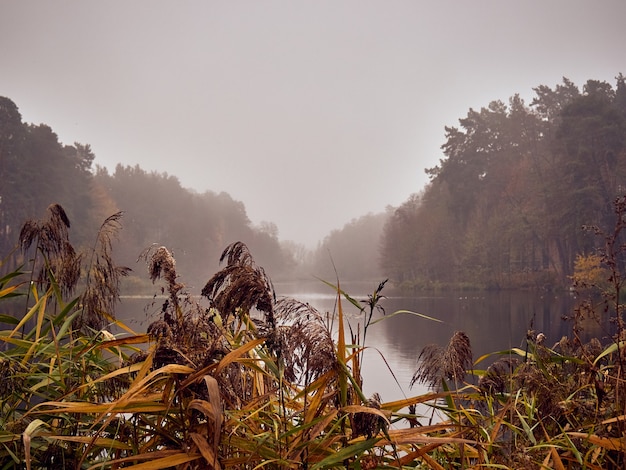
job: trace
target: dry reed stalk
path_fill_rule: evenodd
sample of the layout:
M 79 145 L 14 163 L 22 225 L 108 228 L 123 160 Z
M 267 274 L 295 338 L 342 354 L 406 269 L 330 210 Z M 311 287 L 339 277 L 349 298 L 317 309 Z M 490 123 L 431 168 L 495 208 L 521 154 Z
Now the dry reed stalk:
M 458 331 L 453 334 L 446 348 L 441 348 L 440 346 L 432 344 L 424 347 L 418 359 L 418 367 L 411 380 L 410 384 L 411 388 L 414 384 L 419 382 L 427 384 L 432 387 L 436 387 L 443 380 L 454 380 L 457 384 L 463 381 L 467 372 L 472 366 L 472 353 L 470 341 L 467 335 L 463 331 Z

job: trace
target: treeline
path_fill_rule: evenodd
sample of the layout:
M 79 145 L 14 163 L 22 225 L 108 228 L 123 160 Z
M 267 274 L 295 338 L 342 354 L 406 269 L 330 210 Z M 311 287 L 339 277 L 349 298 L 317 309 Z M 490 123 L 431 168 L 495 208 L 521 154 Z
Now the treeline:
M 54 202 L 62 203 L 74 221 L 80 221 L 73 231 L 76 237 L 81 238 L 85 237 L 100 216 L 96 202 L 97 198 L 93 188 L 91 170 L 94 156 L 89 145 L 76 144 L 72 146 L 61 145 L 52 129 L 45 124 L 35 125 L 23 123 L 17 107 L 9 98 L 0 97 L 0 255 L 4 256 L 11 252 L 16 243 L 20 228 L 26 219 L 43 216 L 48 205 Z
M 9 99 L 0 97 L 0 255 L 15 253 L 12 263 L 3 263 L 10 270 L 20 262 L 14 250 L 23 221 L 42 217 L 49 203 L 61 203 L 72 221 L 73 244 L 88 247 L 104 218 L 118 211 L 124 211 L 120 241 L 115 248 L 116 261 L 133 268 L 139 255 L 154 243 L 171 249 L 186 283 L 201 285 L 216 269 L 220 253 L 230 242 L 241 241 L 249 247 L 256 259 L 276 281 L 318 277 L 334 280 L 335 272 L 344 281 L 391 279 L 395 284 L 415 289 L 442 286 L 482 288 L 552 288 L 569 284 L 578 255 L 590 255 L 604 241 L 582 226 L 595 225 L 605 230 L 614 223 L 613 200 L 626 192 L 626 78 L 620 73 L 615 85 L 590 79 L 581 89 L 566 78 L 553 88 L 539 85 L 529 106 L 516 94 L 506 104 L 496 100 L 478 111 L 471 109 L 456 127 L 446 127 L 442 158 L 437 166 L 426 170 L 431 179 L 427 187 L 397 208 L 382 213 L 363 216 L 330 233 L 312 252 L 293 242 L 280 242 L 275 224 L 251 225 L 242 202 L 233 200 L 228 194 L 209 191 L 198 193 L 182 187 L 176 177 L 119 164 L 112 173 L 101 167 L 93 168 L 95 156 L 88 144 L 63 145 L 49 126 L 23 123 L 17 106 Z
M 219 257 L 225 247 L 234 241 L 241 241 L 253 248 L 258 255 L 259 263 L 279 278 L 288 275 L 295 267 L 295 261 L 291 252 L 281 246 L 275 230 L 270 226 L 254 227 L 248 218 L 244 204 L 224 192 L 218 193 L 210 191 L 199 193 L 183 188 L 176 177 L 146 171 L 137 166 L 131 167 L 118 164 L 112 174 L 99 167 L 95 173 L 94 182 L 113 198 L 117 206 L 125 211 L 119 250 L 125 258 L 137 260 L 137 254 L 153 244 L 165 245 L 172 251 L 185 282 L 193 282 L 196 287 L 207 280 L 218 265 Z
M 385 227 L 381 242 L 381 264 L 386 275 L 400 284 L 414 288 L 444 285 L 502 288 L 511 287 L 550 288 L 567 283 L 578 255 L 590 254 L 604 241 L 583 226 L 592 225 L 607 229 L 614 225 L 613 201 L 626 191 L 626 78 L 620 73 L 615 88 L 605 82 L 590 80 L 580 89 L 567 78 L 553 88 L 542 85 L 534 88 L 535 96 L 529 106 L 516 94 L 508 102 L 494 101 L 478 111 L 470 109 L 466 117 L 459 120 L 459 127 L 446 127 L 442 158 L 437 166 L 426 170 L 431 180 L 422 193 L 416 194 L 395 210 Z
M 153 244 L 164 245 L 174 253 L 179 271 L 187 282 L 200 285 L 216 270 L 221 252 L 226 246 L 235 241 L 245 242 L 255 254 L 257 261 L 277 278 L 288 275 L 295 268 L 294 247 L 280 245 L 274 225 L 253 226 L 247 216 L 244 204 L 231 198 L 228 194 L 209 191 L 199 194 L 182 187 L 175 176 L 146 171 L 138 167 L 118 165 L 112 174 L 102 167 L 93 168 L 95 156 L 88 144 L 63 145 L 50 127 L 44 124 L 36 125 L 24 123 L 17 106 L 8 98 L 0 97 L 0 260 L 10 255 L 4 262 L 3 269 L 12 269 L 22 262 L 16 247 L 20 229 L 26 220 L 45 218 L 47 206 L 56 202 L 65 209 L 72 224 L 72 243 L 79 248 L 91 246 L 100 224 L 109 216 L 119 211 L 124 211 L 119 241 L 113 249 L 117 263 L 145 271 L 145 264 L 135 264 L 141 253 Z
M 0 259 L 12 254 L 3 264 L 4 271 L 16 268 L 22 261 L 20 252 L 16 248 L 20 229 L 26 220 L 36 220 L 46 216 L 46 207 L 56 202 L 66 210 L 72 224 L 72 243 L 79 248 L 90 247 L 101 224 L 110 215 L 122 210 L 121 230 L 113 251 L 117 263 L 141 271 L 135 275 L 147 279 L 144 262 L 136 263 L 141 254 L 153 244 L 166 246 L 175 255 L 178 271 L 191 289 L 203 284 L 218 268 L 219 257 L 225 247 L 236 241 L 244 242 L 255 255 L 256 262 L 265 268 L 275 281 L 313 280 L 315 276 L 333 280 L 336 270 L 343 281 L 380 280 L 381 275 L 378 263 L 378 247 L 383 225 L 388 214 L 369 214 L 353 220 L 340 229 L 334 230 L 311 251 L 296 242 L 279 240 L 279 228 L 269 221 L 253 226 L 247 215 L 244 203 L 233 199 L 229 194 L 210 191 L 200 193 L 182 187 L 177 177 L 165 173 L 149 172 L 138 166 L 117 165 L 112 172 L 96 164 L 96 158 L 89 144 L 63 145 L 49 125 L 24 123 L 16 103 L 0 96 Z

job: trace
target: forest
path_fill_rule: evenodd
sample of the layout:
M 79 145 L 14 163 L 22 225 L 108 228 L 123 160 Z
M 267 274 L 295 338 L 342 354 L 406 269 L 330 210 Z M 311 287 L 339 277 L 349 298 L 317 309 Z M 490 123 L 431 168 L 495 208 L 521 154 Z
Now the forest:
M 25 220 L 42 218 L 50 204 L 57 203 L 64 207 L 73 223 L 72 242 L 78 247 L 90 246 L 93 242 L 91 238 L 106 217 L 122 210 L 122 228 L 116 241 L 116 261 L 133 269 L 126 283 L 129 289 L 139 289 L 148 276 L 142 267 L 134 269 L 141 254 L 155 244 L 166 246 L 175 253 L 178 264 L 192 284 L 198 284 L 217 269 L 219 256 L 225 246 L 235 241 L 242 241 L 253 250 L 257 259 L 277 280 L 300 278 L 312 279 L 313 275 L 334 275 L 333 262 L 346 279 L 380 279 L 375 251 L 385 218 L 383 214 L 368 214 L 348 222 L 344 228 L 335 230 L 312 252 L 295 242 L 279 240 L 278 229 L 272 222 L 263 222 L 256 227 L 249 221 L 244 203 L 235 200 L 225 192 L 218 193 L 208 190 L 202 193 L 182 187 L 176 176 L 144 170 L 138 166 L 118 164 L 112 172 L 96 164 L 96 157 L 88 144 L 63 145 L 49 125 L 24 123 L 16 104 L 7 97 L 0 98 L 0 256 L 9 256 L 10 263 L 5 263 L 4 270 L 15 268 L 23 261 L 15 249 L 20 229 Z
M 626 78 L 620 73 L 614 85 L 590 79 L 580 88 L 566 78 L 554 87 L 539 85 L 529 105 L 517 94 L 506 103 L 497 100 L 478 110 L 470 109 L 457 127 L 445 127 L 440 164 L 426 170 L 431 182 L 399 206 L 378 214 L 357 215 L 343 227 L 332 231 L 313 250 L 279 238 L 279 227 L 268 221 L 254 227 L 246 214 L 245 201 L 235 201 L 229 194 L 183 188 L 177 177 L 119 163 L 112 172 L 98 165 L 89 144 L 63 145 L 49 125 L 23 123 L 17 105 L 7 97 L 0 100 L 0 253 L 13 259 L 5 267 L 14 268 L 22 261 L 16 247 L 19 228 L 25 219 L 42 217 L 50 203 L 62 204 L 73 222 L 73 243 L 85 247 L 103 219 L 121 210 L 124 214 L 115 256 L 118 263 L 134 268 L 141 254 L 155 244 L 169 247 L 192 284 L 198 284 L 216 269 L 220 251 L 235 240 L 245 243 L 275 280 L 284 280 L 340 277 L 347 281 L 377 281 L 388 277 L 393 285 L 406 289 L 460 288 L 483 289 L 550 289 L 568 287 L 578 258 L 592 255 L 600 242 L 585 226 L 607 227 L 612 221 L 612 202 L 626 190 Z M 137 289 L 147 278 L 145 272 L 131 274 L 130 288 Z
M 381 241 L 380 261 L 384 274 L 409 289 L 451 285 L 472 288 L 520 288 L 549 289 L 569 285 L 578 257 L 590 256 L 604 242 L 584 227 L 594 225 L 606 230 L 612 224 L 614 200 L 626 192 L 626 88 L 624 75 L 619 74 L 615 88 L 605 82 L 588 80 L 581 90 L 567 78 L 553 88 L 543 85 L 534 88 L 535 96 L 528 106 L 517 94 L 506 103 L 495 101 L 477 111 L 470 109 L 457 127 L 446 127 L 442 158 L 437 166 L 426 170 L 431 179 L 429 185 L 397 208 L 386 225 Z

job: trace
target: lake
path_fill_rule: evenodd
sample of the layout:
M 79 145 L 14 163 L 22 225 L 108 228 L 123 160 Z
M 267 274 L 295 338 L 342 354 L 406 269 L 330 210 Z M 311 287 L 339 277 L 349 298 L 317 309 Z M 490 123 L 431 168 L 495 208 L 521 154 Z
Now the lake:
M 363 368 L 364 392 L 368 396 L 377 391 L 384 402 L 424 393 L 426 388 L 419 385 L 410 390 L 409 385 L 416 368 L 418 356 L 423 347 L 432 343 L 445 347 L 454 331 L 463 330 L 470 338 L 474 359 L 485 354 L 517 347 L 524 348 L 526 334 L 529 328 L 546 335 L 546 345 L 551 346 L 571 332 L 571 322 L 562 319 L 572 314 L 576 303 L 574 295 L 568 292 L 549 293 L 515 292 L 500 292 L 426 293 L 408 297 L 391 295 L 381 301 L 388 318 L 370 326 L 367 334 Z M 332 290 L 321 283 L 303 284 L 275 284 L 277 296 L 290 296 L 311 305 L 321 312 L 334 312 L 336 300 Z M 123 298 L 118 310 L 118 317 L 138 331 L 143 331 L 158 313 L 161 302 L 152 303 L 152 298 Z M 363 321 L 356 308 L 344 300 L 342 305 L 348 321 L 355 332 L 358 323 Z M 367 299 L 368 290 L 374 291 L 375 285 L 367 287 L 359 286 L 341 287 L 357 300 Z M 597 325 L 591 322 L 585 326 L 585 337 L 595 336 L 606 341 L 607 334 Z M 436 318 L 442 322 L 436 322 L 406 314 L 391 316 L 397 310 L 409 310 Z

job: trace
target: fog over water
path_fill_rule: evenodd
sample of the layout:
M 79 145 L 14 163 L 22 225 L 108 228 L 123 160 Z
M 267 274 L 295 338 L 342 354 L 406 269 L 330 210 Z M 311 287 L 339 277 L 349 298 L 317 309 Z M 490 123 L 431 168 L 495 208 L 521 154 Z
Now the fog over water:
M 182 2 L 152 0 L 92 2 L 35 0 L 24 2 L 0 1 L 0 94 L 16 102 L 26 122 L 50 124 L 63 143 L 91 143 L 98 164 L 113 170 L 118 163 L 176 175 L 184 186 L 199 191 L 225 191 L 244 203 L 253 224 L 269 221 L 277 224 L 280 238 L 312 246 L 330 231 L 363 214 L 383 211 L 387 205 L 399 205 L 428 182 L 423 170 L 438 164 L 445 125 L 455 125 L 470 107 L 479 108 L 498 98 L 505 101 L 516 92 L 531 101 L 533 87 L 543 84 L 552 87 L 565 76 L 580 85 L 590 78 L 614 83 L 614 76 L 626 70 L 624 57 L 626 2 L 569 0 L 509 2 L 493 0 L 475 2 L 447 1 L 304 1 L 222 2 L 193 0 Z

